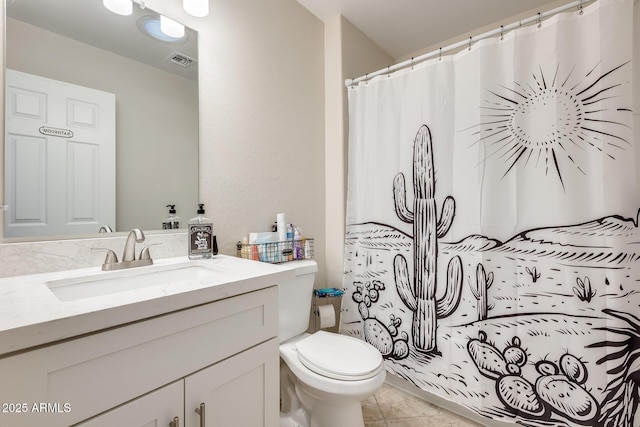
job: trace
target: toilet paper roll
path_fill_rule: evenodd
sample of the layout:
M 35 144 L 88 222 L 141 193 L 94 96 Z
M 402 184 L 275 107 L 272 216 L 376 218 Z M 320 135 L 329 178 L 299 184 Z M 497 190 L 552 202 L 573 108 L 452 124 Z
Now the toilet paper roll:
M 335 310 L 332 304 L 328 304 L 326 305 L 322 305 L 318 306 L 318 312 L 320 319 L 320 329 L 327 328 L 335 326 L 336 322 Z

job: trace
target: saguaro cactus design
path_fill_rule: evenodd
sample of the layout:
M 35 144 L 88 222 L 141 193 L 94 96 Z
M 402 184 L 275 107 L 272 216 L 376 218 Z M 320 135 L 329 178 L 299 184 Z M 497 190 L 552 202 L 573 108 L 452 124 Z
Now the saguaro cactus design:
M 487 275 L 483 265 L 479 263 L 476 270 L 476 285 L 475 287 L 469 282 L 470 288 L 474 296 L 478 301 L 477 306 L 478 320 L 486 320 L 489 307 L 487 303 L 488 299 L 487 294 L 487 289 L 491 287 L 494 279 L 494 276 L 492 272 Z
M 415 349 L 422 352 L 437 352 L 436 337 L 437 319 L 449 316 L 457 307 L 460 301 L 462 286 L 462 267 L 459 257 L 455 257 L 449 262 L 446 291 L 441 299 L 436 300 L 437 278 L 437 262 L 438 250 L 437 239 L 443 237 L 451 226 L 455 213 L 455 201 L 450 195 L 445 199 L 439 221 L 437 215 L 432 142 L 429 128 L 424 124 L 418 131 L 414 141 L 413 169 L 414 199 L 412 212 L 407 205 L 406 197 L 405 178 L 401 172 L 396 175 L 393 181 L 395 209 L 398 216 L 402 221 L 413 224 L 414 275 L 412 284 L 410 280 L 407 263 L 403 255 L 396 255 L 394 262 L 394 270 L 396 285 L 399 295 L 406 306 L 413 311 L 412 336 Z

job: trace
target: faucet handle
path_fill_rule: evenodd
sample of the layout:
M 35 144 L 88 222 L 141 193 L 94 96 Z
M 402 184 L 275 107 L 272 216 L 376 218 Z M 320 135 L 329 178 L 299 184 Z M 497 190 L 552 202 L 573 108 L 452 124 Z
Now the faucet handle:
M 99 233 L 112 233 L 113 231 L 113 229 L 108 225 L 102 225 L 99 229 Z
M 114 251 L 107 248 L 91 248 L 92 253 L 93 252 L 107 252 L 104 264 L 113 264 L 118 262 L 118 259 L 116 254 Z
M 154 243 L 148 245 L 142 249 L 139 256 L 139 260 L 150 259 L 151 259 L 150 250 L 148 249 L 152 246 L 157 246 L 162 244 L 160 243 Z

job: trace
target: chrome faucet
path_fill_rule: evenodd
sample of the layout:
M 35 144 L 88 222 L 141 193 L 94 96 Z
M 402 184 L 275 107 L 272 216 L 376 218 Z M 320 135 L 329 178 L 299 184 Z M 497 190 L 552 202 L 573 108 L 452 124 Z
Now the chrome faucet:
M 135 228 L 128 235 L 122 255 L 122 261 L 118 261 L 117 255 L 112 250 L 104 249 L 94 249 L 107 251 L 107 256 L 102 266 L 102 270 L 107 271 L 143 266 L 152 265 L 153 261 L 150 255 L 149 247 L 146 247 L 141 250 L 138 259 L 136 259 L 135 252 L 135 243 L 142 243 L 145 239 L 144 233 L 139 229 Z

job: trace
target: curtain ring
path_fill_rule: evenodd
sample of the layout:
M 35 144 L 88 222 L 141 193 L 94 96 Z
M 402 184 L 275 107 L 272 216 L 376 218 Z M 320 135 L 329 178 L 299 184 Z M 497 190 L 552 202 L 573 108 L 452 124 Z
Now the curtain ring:
M 411 60 L 411 68 L 413 71 L 414 67 L 414 57 L 412 57 Z
M 367 84 L 368 86 L 369 82 L 368 73 L 366 74 L 365 75 L 365 84 Z
M 579 13 L 581 15 L 583 15 L 584 11 L 583 10 L 583 0 L 580 0 L 580 3 L 578 7 Z
M 387 77 L 390 78 L 390 66 L 388 66 L 387 69 Z
M 538 11 L 537 27 L 540 28 L 541 28 L 542 21 L 541 18 L 541 13 L 539 12 Z
M 439 61 L 443 60 L 442 59 L 442 47 L 440 47 L 439 50 Z
M 504 25 L 501 25 L 500 39 L 501 41 L 504 40 Z
M 468 48 L 469 52 L 471 50 L 472 38 L 473 37 L 469 37 L 469 41 Z

